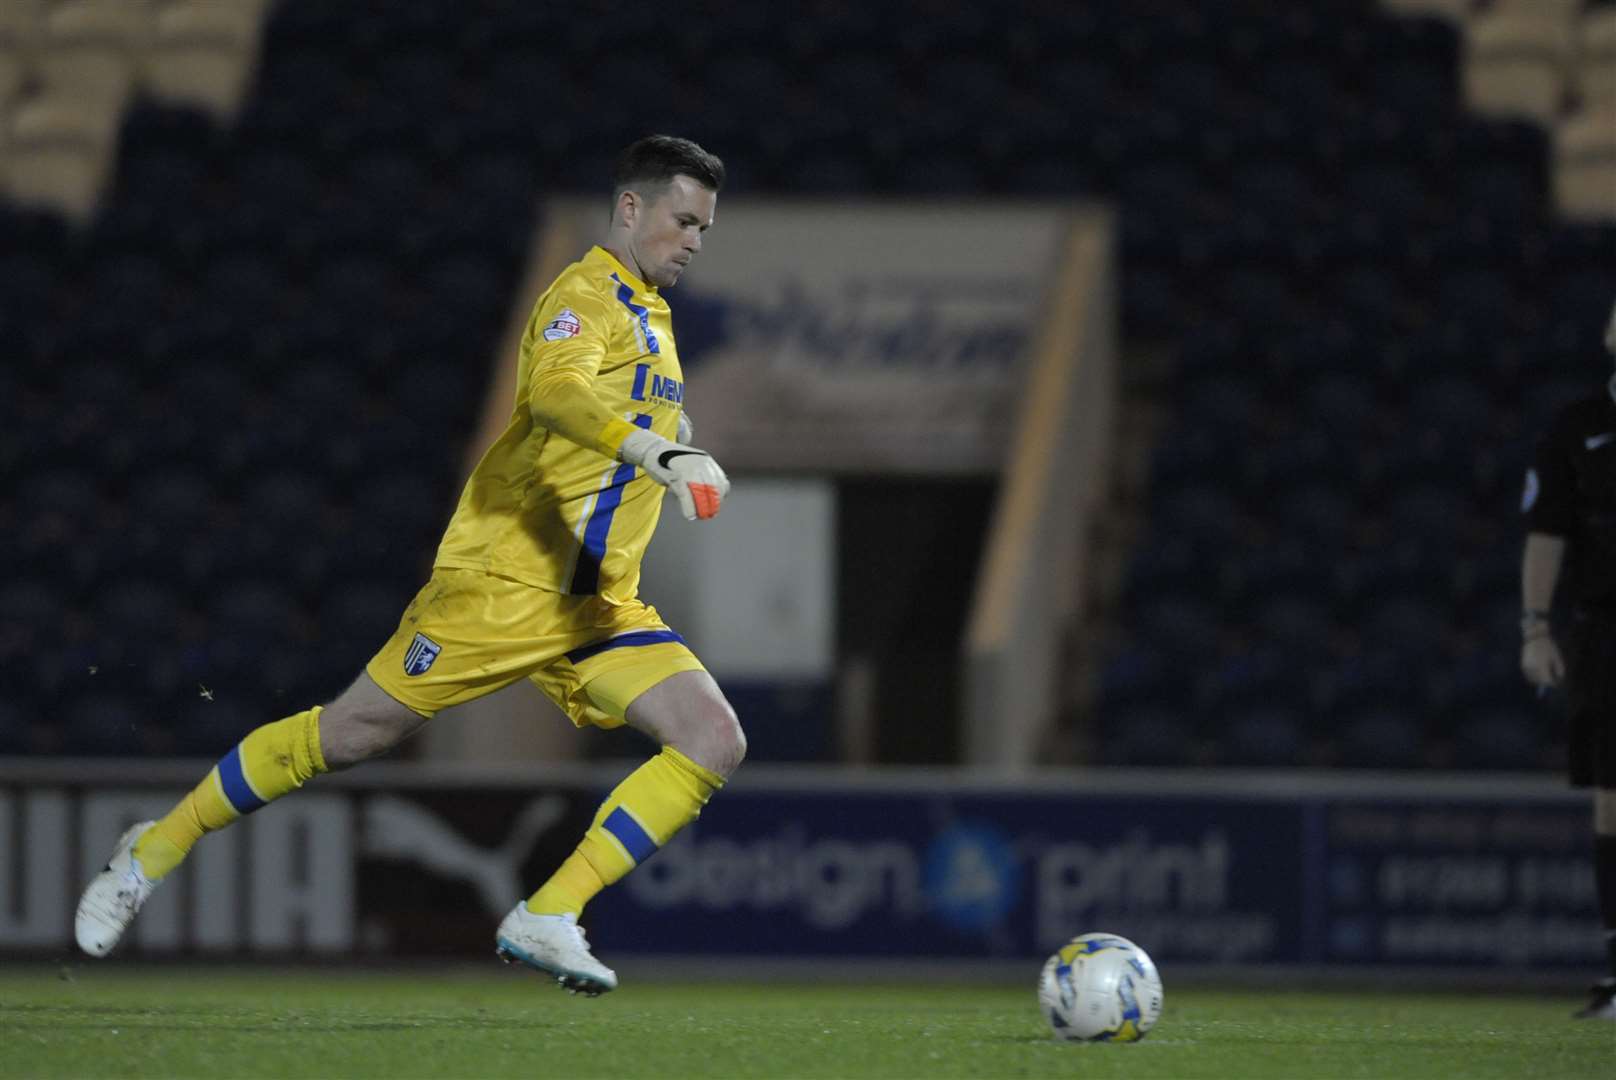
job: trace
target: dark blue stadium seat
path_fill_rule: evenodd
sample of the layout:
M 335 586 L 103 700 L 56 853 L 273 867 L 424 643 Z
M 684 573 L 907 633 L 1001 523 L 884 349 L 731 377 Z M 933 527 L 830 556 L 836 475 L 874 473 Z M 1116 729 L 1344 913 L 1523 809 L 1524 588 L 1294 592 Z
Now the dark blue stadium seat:
M 1181 707 L 1188 704 L 1185 683 L 1158 651 L 1134 648 L 1121 650 L 1108 658 L 1101 669 L 1097 689 L 1097 699 L 1104 710 L 1121 710 L 1145 705 Z
M 1318 682 L 1318 703 L 1321 707 L 1320 716 L 1329 718 L 1331 724 L 1338 726 L 1342 718 L 1364 712 L 1387 708 L 1412 710 L 1418 708 L 1424 699 L 1423 678 L 1425 674 L 1422 657 L 1396 651 L 1371 640 L 1365 642 L 1362 652 L 1347 657 L 1321 673 Z
M 88 471 L 71 469 L 55 468 L 24 478 L 19 495 L 22 504 L 36 514 L 58 514 L 78 525 L 92 525 L 98 517 L 102 507 L 101 489 L 94 476 Z
M 297 634 L 302 613 L 283 585 L 273 580 L 248 580 L 221 584 L 208 599 L 208 614 L 210 633 L 219 636 L 239 635 L 257 638 L 266 644 L 292 640 Z
M 1132 626 L 1141 647 L 1159 650 L 1173 658 L 1188 658 L 1198 665 L 1208 662 L 1221 647 L 1226 628 L 1224 619 L 1213 605 L 1200 601 L 1165 597 L 1148 602 L 1137 610 L 1132 621 Z
M 1293 495 L 1322 490 L 1330 495 L 1350 490 L 1354 481 L 1353 462 L 1342 451 L 1341 437 L 1318 425 L 1245 444 L 1240 454 L 1238 475 L 1243 497 L 1249 504 L 1265 506 L 1272 518 L 1275 508 L 1290 503 Z M 1278 517 L 1289 530 L 1296 522 L 1282 514 Z M 1220 456 L 1222 467 L 1228 469 L 1228 456 Z M 1309 519 L 1303 523 L 1309 529 L 1317 523 Z
M 1516 700 L 1523 703 L 1514 706 L 1500 705 L 1479 713 L 1457 719 L 1454 732 L 1454 766 L 1461 768 L 1496 770 L 1529 771 L 1560 764 L 1543 760 L 1545 743 L 1539 721 L 1525 704 L 1527 691 L 1522 684 Z
M 1243 766 L 1274 766 L 1295 767 L 1303 764 L 1308 726 L 1298 714 L 1297 707 L 1288 703 L 1254 705 L 1225 713 L 1220 722 L 1217 757 L 1220 764 Z
M 788 189 L 808 194 L 829 195 L 869 190 L 875 182 L 876 174 L 869 156 L 853 145 L 824 144 L 815 148 L 807 159 L 796 166 L 782 169 L 779 180 Z M 935 163 L 916 162 L 907 169 L 908 189 L 916 191 L 948 190 L 953 178 L 949 176 L 934 176 L 929 173 Z
M 1220 456 L 1220 451 L 1231 442 L 1206 424 L 1178 424 L 1166 432 L 1151 453 L 1151 484 L 1162 490 L 1178 490 L 1221 480 L 1226 475 L 1227 461 Z
M 368 525 L 388 529 L 396 535 L 436 535 L 447 522 L 453 505 L 440 497 L 440 488 L 436 485 L 425 485 L 405 467 L 392 474 L 370 481 L 358 491 L 353 505 L 356 514 L 366 519 Z
M 1247 162 L 1234 171 L 1232 182 L 1232 195 L 1243 203 L 1263 207 L 1265 212 L 1280 220 L 1305 220 L 1310 216 L 1318 199 L 1317 188 L 1305 164 L 1292 159 Z
M 1437 601 L 1415 596 L 1394 597 L 1367 609 L 1358 622 L 1363 636 L 1377 648 L 1388 649 L 1408 655 L 1432 655 L 1451 646 L 1452 634 L 1446 608 Z
M 459 84 L 459 58 L 450 50 L 444 49 L 441 35 L 455 34 L 461 21 L 449 6 L 417 3 L 397 12 L 395 18 L 372 21 L 386 33 L 392 47 L 384 49 L 376 58 L 373 73 L 380 93 L 392 99 L 401 101 L 423 115 L 435 112 L 441 101 L 453 99 Z
M 1398 321 L 1413 298 L 1409 296 L 1397 276 L 1388 272 L 1384 266 L 1365 262 L 1351 261 L 1338 266 L 1332 279 L 1330 293 L 1337 310 L 1351 320 L 1345 325 L 1355 328 L 1361 325 L 1372 327 L 1383 326 Z
M 1186 766 L 1195 762 L 1199 749 L 1192 729 L 1180 711 L 1152 706 L 1101 715 L 1101 751 L 1107 764 L 1145 766 Z
M 1446 596 L 1453 552 L 1433 546 L 1420 538 L 1401 536 L 1376 547 L 1342 554 L 1333 565 L 1329 592 L 1339 609 L 1361 617 L 1391 602 L 1411 597 L 1422 600 Z
M 1411 411 L 1403 410 L 1404 431 L 1391 433 L 1366 449 L 1372 450 L 1361 459 L 1360 483 L 1370 485 L 1369 495 L 1375 490 L 1384 491 L 1391 485 L 1424 486 L 1466 488 L 1474 481 L 1478 459 L 1474 442 L 1467 436 L 1443 429 L 1436 424 L 1417 426 L 1410 422 Z
M 384 580 L 371 579 L 334 587 L 321 604 L 319 614 L 319 633 L 323 639 L 335 642 L 370 642 L 373 652 L 391 633 L 414 592 L 414 583 L 402 587 Z M 362 662 L 370 657 L 367 653 L 358 659 Z
M 101 694 L 89 694 L 71 701 L 62 712 L 61 719 L 66 732 L 67 745 L 75 753 L 98 756 L 118 756 L 142 753 L 153 730 L 153 724 L 133 703 L 121 697 Z
M 980 155 L 966 149 L 934 144 L 931 148 L 919 148 L 906 163 L 895 184 L 899 190 L 917 195 L 940 196 L 966 196 L 983 190 L 988 184 L 986 167 L 978 161 Z
M 1514 641 L 1497 648 L 1492 640 L 1485 638 L 1475 648 L 1458 656 L 1435 672 L 1429 688 L 1432 705 L 1450 731 L 1456 731 L 1480 715 L 1496 709 L 1500 702 L 1522 701 L 1524 684 L 1518 665 L 1518 652 Z
M 1496 411 L 1491 396 L 1471 378 L 1447 376 L 1433 379 L 1411 389 L 1406 406 L 1427 425 L 1437 428 L 1445 435 L 1481 443 L 1489 442 Z
M 1403 769 L 1419 767 L 1425 763 L 1425 744 L 1421 714 L 1415 710 L 1392 707 L 1372 707 L 1343 718 L 1338 724 L 1335 741 L 1338 762 L 1346 767 L 1381 769 Z
M 318 432 L 343 426 L 345 421 L 351 422 L 356 405 L 363 405 L 367 392 L 365 381 L 351 369 L 317 363 L 289 369 L 273 379 L 273 391 L 278 402 L 301 423 L 306 423 Z M 380 304 L 386 303 L 379 294 L 347 299 L 357 307 L 374 302 Z M 343 299 L 334 299 L 334 303 L 341 304 Z
M 1320 380 L 1306 389 L 1307 414 L 1315 421 L 1322 424 L 1337 439 L 1371 431 L 1375 426 L 1380 409 L 1374 384 L 1366 377 L 1349 373 L 1339 373 Z
M 1255 639 L 1284 650 L 1293 666 L 1304 671 L 1313 671 L 1334 661 L 1336 652 L 1342 644 L 1342 634 L 1327 602 L 1311 587 L 1257 598 L 1248 603 L 1248 633 Z
M 33 750 L 30 728 L 30 721 L 26 711 L 9 701 L 0 701 L 0 755 L 22 754 Z
M 148 634 L 166 635 L 172 633 L 180 621 L 184 608 L 181 598 L 170 588 L 161 583 L 143 580 L 124 580 L 115 583 L 102 595 L 95 611 L 103 629 L 132 638 Z
M 1457 85 L 1456 74 L 1451 64 L 1387 65 L 1373 76 L 1374 101 L 1385 110 L 1404 117 L 1424 117 L 1435 123 L 1445 122 L 1454 112 L 1457 105 Z
M 1127 574 L 1127 590 L 1130 600 L 1137 603 L 1166 596 L 1177 596 L 1207 592 L 1213 580 L 1205 561 L 1206 552 L 1194 537 L 1165 533 L 1158 529 L 1138 545 Z
M 327 184 L 320 164 L 308 156 L 283 146 L 270 145 L 244 153 L 235 163 L 232 179 L 238 205 L 260 207 L 281 215 L 295 215 L 307 212 L 317 204 Z
M 1226 602 L 1247 609 L 1274 596 L 1298 594 L 1304 590 L 1316 589 L 1328 570 L 1328 565 L 1323 559 L 1324 552 L 1307 542 L 1287 537 L 1281 537 L 1228 553 L 1220 567 L 1222 594 Z
M 1247 373 L 1232 371 L 1219 374 L 1208 374 L 1184 385 L 1183 391 L 1192 411 L 1184 418 L 1191 426 L 1211 428 L 1222 437 L 1240 437 L 1254 432 L 1273 414 L 1261 382 Z
M 1262 648 L 1248 648 L 1227 653 L 1214 661 L 1210 658 L 1199 665 L 1203 675 L 1196 687 L 1197 704 L 1201 712 L 1217 716 L 1283 701 L 1297 703 L 1305 696 L 1303 671 L 1292 654 L 1265 643 Z
M 275 708 L 267 701 L 256 705 L 238 694 L 214 695 L 211 700 L 198 694 L 191 697 L 175 714 L 173 726 L 174 753 L 204 757 L 221 757 L 253 729 L 278 718 Z M 283 714 L 298 710 L 302 706 L 293 704 Z
M 1154 502 L 1151 514 L 1152 528 L 1168 536 L 1179 535 L 1199 537 L 1211 542 L 1232 545 L 1240 541 L 1245 525 L 1244 512 L 1234 498 L 1223 492 L 1203 487 L 1192 487 L 1165 493 Z
M 1191 314 L 1187 309 L 1177 267 L 1163 264 L 1142 264 L 1138 259 L 1132 259 L 1129 286 L 1122 298 L 1122 318 L 1124 329 L 1129 333 L 1175 334 L 1191 323 Z M 1053 179 L 1053 174 L 1046 174 L 1043 179 Z

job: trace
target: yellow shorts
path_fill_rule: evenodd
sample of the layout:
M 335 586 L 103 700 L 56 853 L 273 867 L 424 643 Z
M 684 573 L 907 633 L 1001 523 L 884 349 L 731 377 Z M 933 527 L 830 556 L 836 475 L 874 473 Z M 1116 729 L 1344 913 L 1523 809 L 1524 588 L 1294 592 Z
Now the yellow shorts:
M 651 686 L 678 672 L 706 670 L 677 633 L 667 627 L 653 608 L 638 601 L 615 605 L 595 596 L 569 596 L 477 571 L 439 567 L 405 610 L 397 630 L 365 668 L 381 688 L 414 711 L 429 717 L 442 709 L 478 698 L 528 677 L 579 726 L 622 726 L 627 705 Z

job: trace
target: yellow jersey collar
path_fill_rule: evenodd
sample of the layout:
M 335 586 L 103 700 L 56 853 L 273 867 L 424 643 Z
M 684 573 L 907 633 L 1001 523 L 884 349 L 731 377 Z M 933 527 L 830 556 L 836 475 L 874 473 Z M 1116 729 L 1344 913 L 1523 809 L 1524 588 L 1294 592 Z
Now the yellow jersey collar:
M 659 296 L 656 287 L 645 284 L 630 270 L 619 261 L 610 251 L 599 245 L 595 245 L 591 253 L 598 253 L 603 260 L 618 273 L 622 282 L 628 285 L 636 292 L 655 297 Z

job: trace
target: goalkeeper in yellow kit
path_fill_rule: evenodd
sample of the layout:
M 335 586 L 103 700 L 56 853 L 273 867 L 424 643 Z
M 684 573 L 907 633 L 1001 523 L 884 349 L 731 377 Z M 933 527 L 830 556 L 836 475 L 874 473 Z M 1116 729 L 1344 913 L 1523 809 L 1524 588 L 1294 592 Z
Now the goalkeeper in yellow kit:
M 553 975 L 564 987 L 592 994 L 614 989 L 617 976 L 592 955 L 576 919 L 597 891 L 621 878 L 693 819 L 744 757 L 745 740 L 732 708 L 682 638 L 637 598 L 640 561 L 657 524 L 665 487 L 675 493 L 687 519 L 717 515 L 730 484 L 712 457 L 680 440 L 683 384 L 667 306 L 657 290 L 673 285 L 701 247 L 725 173 L 721 160 L 686 139 L 652 135 L 626 148 L 616 163 L 613 211 L 604 241 L 563 272 L 536 304 L 521 343 L 515 407 L 507 427 L 470 476 L 437 554 L 431 579 L 407 608 L 396 631 L 353 684 L 334 701 L 258 728 L 233 749 L 165 818 L 129 828 L 79 902 L 75 928 L 80 948 L 99 957 L 111 951 L 157 883 L 185 858 L 197 840 L 332 769 L 344 768 L 391 750 L 439 711 L 529 677 L 579 725 L 630 725 L 652 736 L 663 748 L 612 791 L 577 847 L 545 884 L 504 918 L 495 937 L 500 954 Z

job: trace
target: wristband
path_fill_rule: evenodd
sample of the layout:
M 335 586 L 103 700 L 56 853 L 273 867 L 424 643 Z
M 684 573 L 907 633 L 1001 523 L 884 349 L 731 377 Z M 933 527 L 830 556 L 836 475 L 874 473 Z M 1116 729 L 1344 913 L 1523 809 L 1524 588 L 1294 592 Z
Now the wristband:
M 624 441 L 635 432 L 643 430 L 621 419 L 612 418 L 605 426 L 596 438 L 596 448 L 608 456 L 622 460 L 621 454 Z

